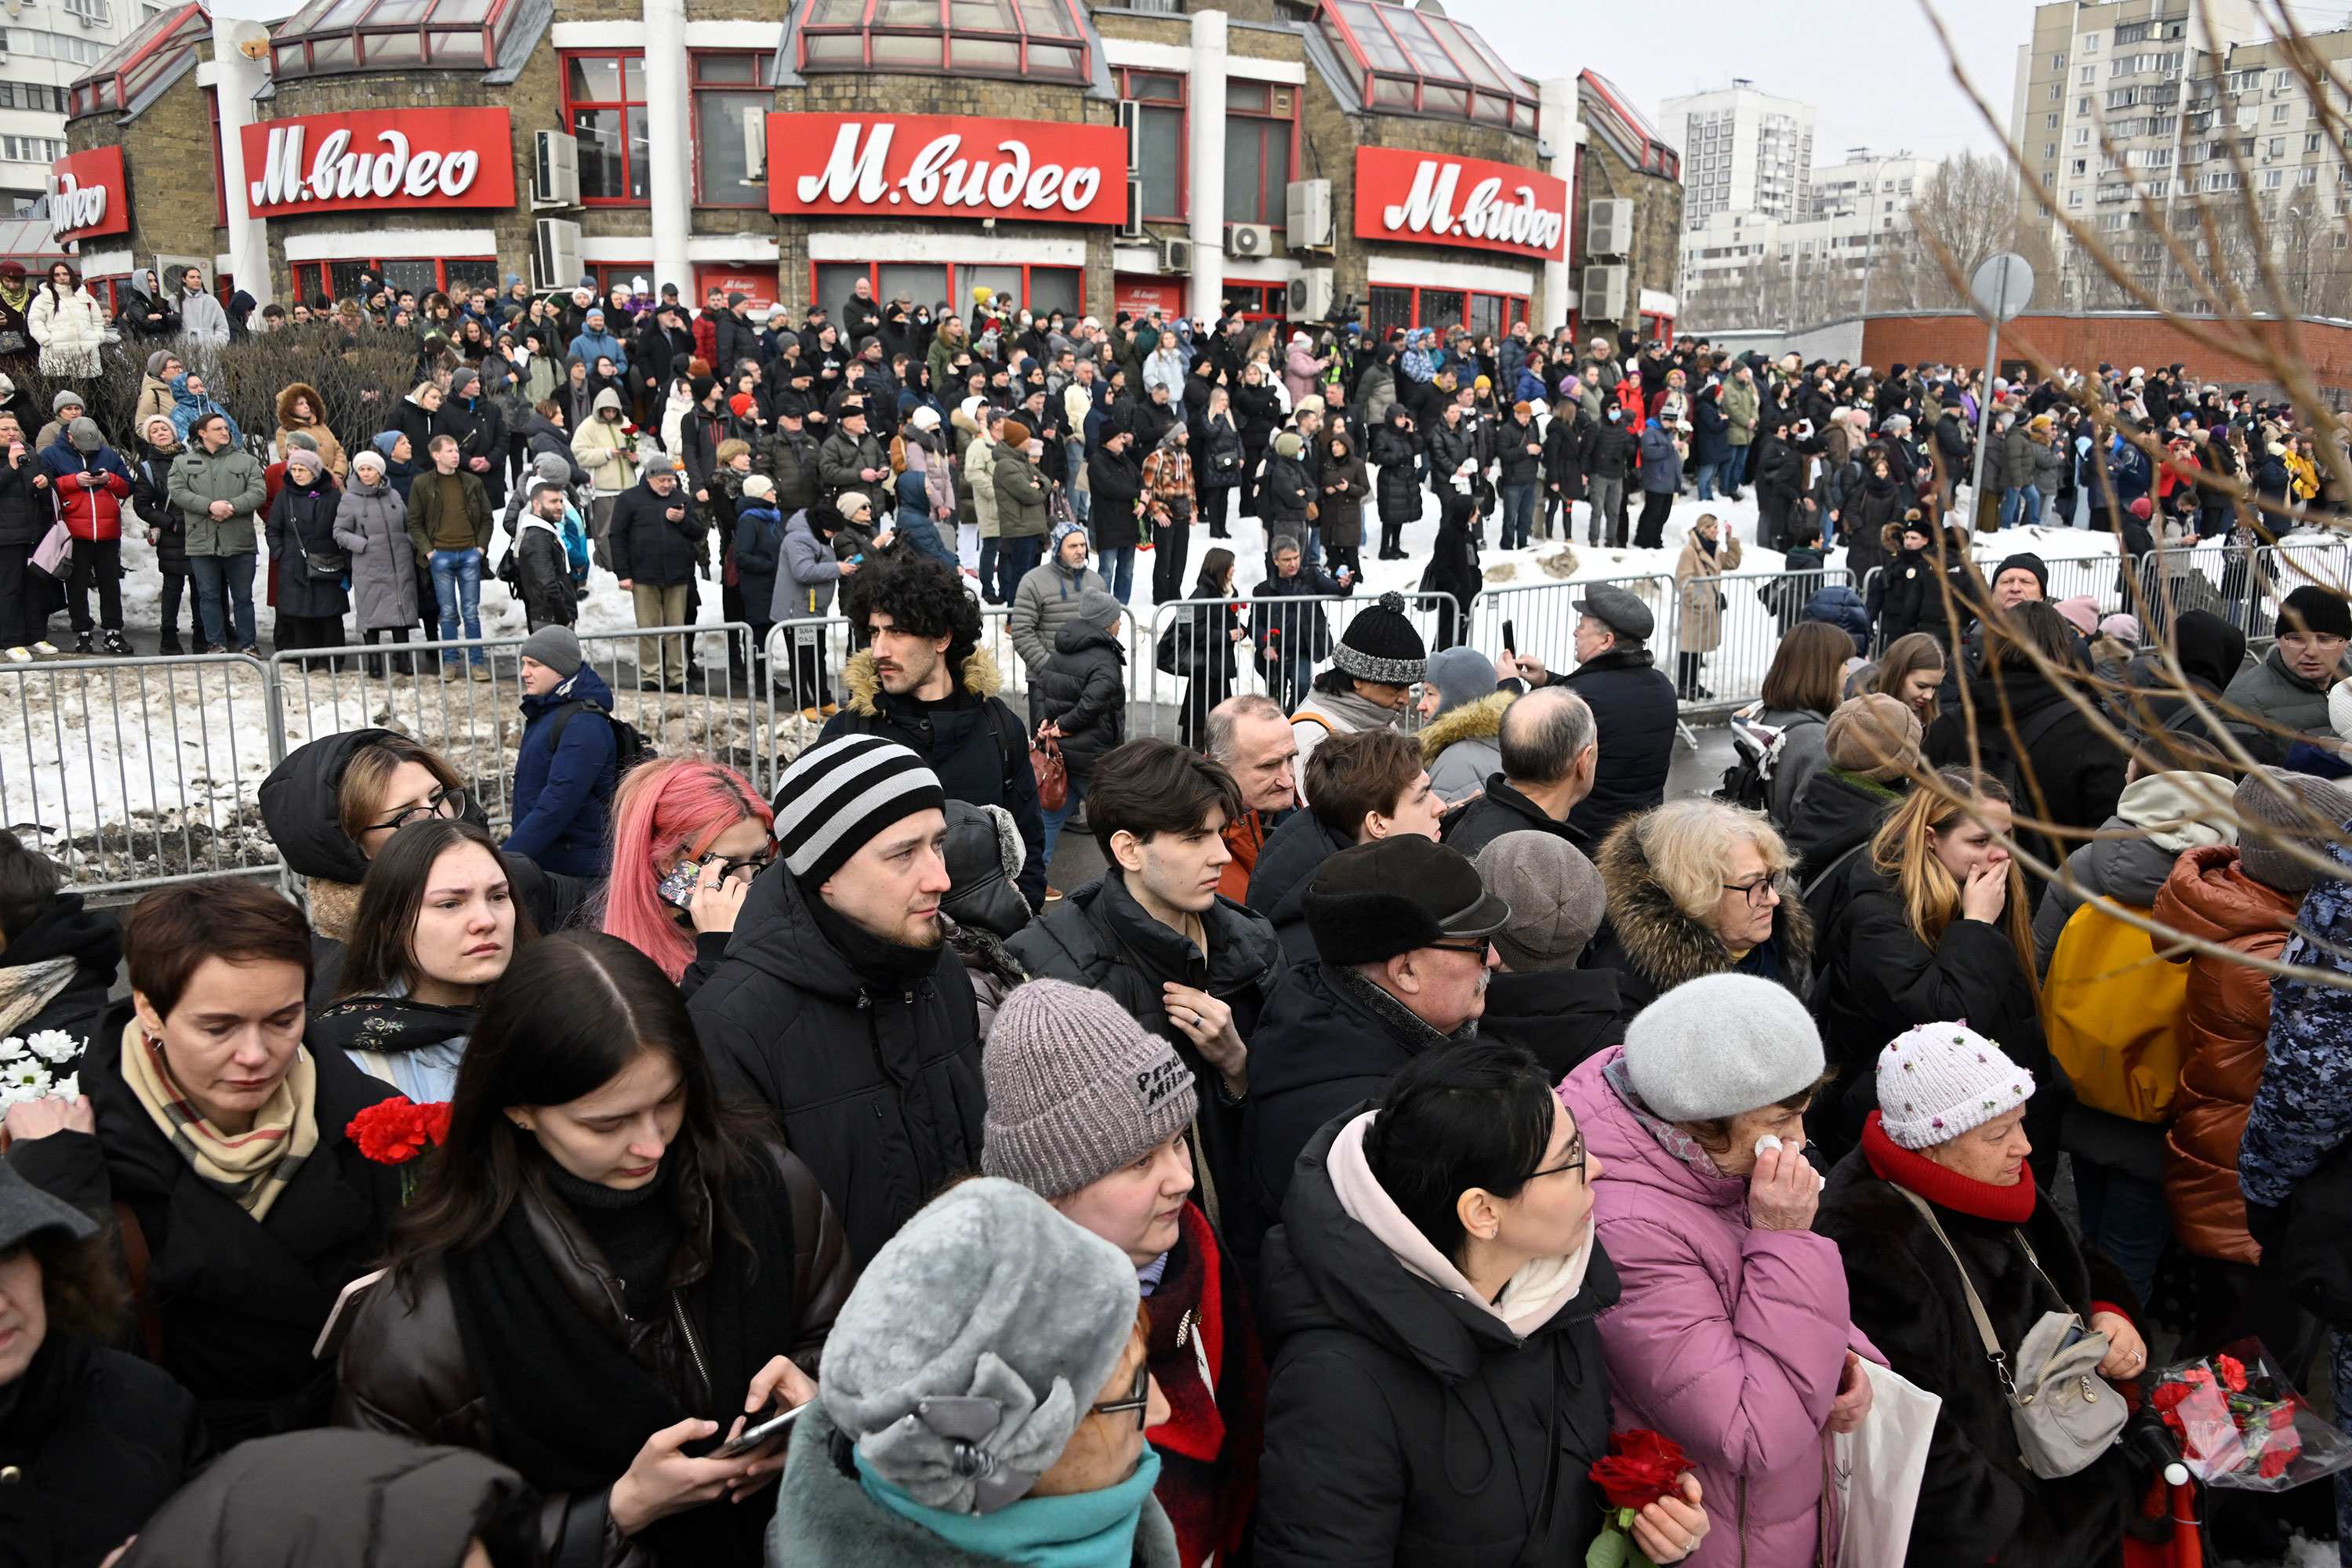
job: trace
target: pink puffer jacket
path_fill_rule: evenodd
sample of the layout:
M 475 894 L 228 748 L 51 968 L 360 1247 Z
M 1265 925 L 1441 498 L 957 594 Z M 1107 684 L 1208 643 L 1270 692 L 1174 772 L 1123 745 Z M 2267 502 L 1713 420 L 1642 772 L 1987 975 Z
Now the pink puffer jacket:
M 1690 1568 L 1805 1568 L 1818 1560 L 1826 1449 L 1823 1433 L 1850 1348 L 1876 1362 L 1885 1359 L 1851 1323 L 1843 1267 L 1834 1243 L 1814 1233 L 1752 1229 L 1747 1221 L 1747 1180 L 1702 1173 L 1667 1151 L 1603 1077 L 1622 1046 L 1583 1061 L 1559 1089 L 1604 1172 L 1596 1190 L 1598 1234 L 1622 1282 L 1620 1303 L 1599 1319 L 1613 1405 L 1612 1430 L 1655 1429 L 1681 1445 L 1699 1479 L 1711 1526 Z

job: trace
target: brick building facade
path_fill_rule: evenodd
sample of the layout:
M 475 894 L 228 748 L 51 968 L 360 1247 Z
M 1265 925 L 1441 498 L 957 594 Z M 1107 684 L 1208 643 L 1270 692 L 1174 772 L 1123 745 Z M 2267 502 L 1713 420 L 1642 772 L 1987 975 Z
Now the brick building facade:
M 2000 353 L 2005 374 L 2032 374 L 2032 366 L 2093 368 L 2102 363 L 2126 368 L 2184 364 L 2197 379 L 2284 396 L 2267 367 L 2252 360 L 2218 353 L 2156 314 L 2145 312 L 2085 312 L 2078 313 L 2026 313 L 2003 328 Z M 1895 363 L 1981 363 L 1987 343 L 1985 322 L 1974 314 L 1923 312 L 1871 316 L 1864 320 L 1859 362 L 1879 367 Z M 2291 331 L 2323 394 L 2341 408 L 2352 403 L 2352 326 L 2328 321 L 2303 320 L 2284 323 L 2252 319 L 2233 324 L 2266 337 Z

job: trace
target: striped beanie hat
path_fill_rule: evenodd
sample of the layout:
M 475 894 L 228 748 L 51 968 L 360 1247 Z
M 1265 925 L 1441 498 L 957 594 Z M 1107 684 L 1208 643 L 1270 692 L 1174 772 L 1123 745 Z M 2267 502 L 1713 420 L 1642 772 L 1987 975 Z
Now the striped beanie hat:
M 772 803 L 780 852 L 791 874 L 805 887 L 818 887 L 874 837 L 900 819 L 927 809 L 944 809 L 945 795 L 938 776 L 917 752 L 903 745 L 871 735 L 845 735 L 804 751 L 785 771 Z

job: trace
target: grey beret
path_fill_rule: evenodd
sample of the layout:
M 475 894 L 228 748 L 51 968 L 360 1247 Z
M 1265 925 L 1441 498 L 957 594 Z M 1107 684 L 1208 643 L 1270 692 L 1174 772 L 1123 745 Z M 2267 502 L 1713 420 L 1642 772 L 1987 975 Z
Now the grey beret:
M 1580 614 L 1592 616 L 1623 637 L 1645 642 L 1654 631 L 1654 616 L 1650 608 L 1630 591 L 1602 583 L 1590 588 L 1584 597 L 1575 601 L 1572 607 Z
M 954 1185 L 927 1206 L 877 1253 L 842 1309 L 828 1339 L 819 1386 L 827 1412 L 871 1468 L 926 1507 L 962 1513 L 985 1513 L 1019 1500 L 1056 1460 L 1129 1345 L 1140 1297 L 1134 1266 L 1120 1248 L 1066 1218 L 1030 1189 L 1002 1178 L 981 1177 Z
M 1691 980 L 1664 994 L 1637 1015 L 1627 1029 L 1622 1055 L 1635 1090 L 1656 1117 L 1674 1122 L 1705 1121 L 1757 1110 L 1801 1091 L 1820 1078 L 1826 1063 L 1817 1026 L 1799 998 L 1776 982 L 1727 972 Z

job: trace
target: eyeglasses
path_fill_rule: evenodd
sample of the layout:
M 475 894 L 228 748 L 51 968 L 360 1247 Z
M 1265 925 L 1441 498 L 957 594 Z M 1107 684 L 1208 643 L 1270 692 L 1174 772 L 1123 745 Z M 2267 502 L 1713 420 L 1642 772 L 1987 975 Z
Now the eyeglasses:
M 776 860 L 777 853 L 772 844 L 764 853 L 751 857 L 735 858 L 713 858 L 720 868 L 719 877 L 722 882 L 740 868 L 748 873 L 747 879 L 755 879 Z M 704 865 L 714 863 L 707 860 Z
M 1571 1141 L 1568 1152 L 1569 1157 L 1559 1165 L 1539 1170 L 1530 1174 L 1528 1180 L 1531 1182 L 1541 1177 L 1573 1170 L 1579 1173 L 1580 1182 L 1583 1181 L 1587 1162 L 1587 1152 L 1585 1142 L 1580 1131 Z
M 1487 939 L 1481 938 L 1474 942 L 1430 942 L 1423 945 L 1434 950 L 1465 954 L 1485 960 L 1491 944 Z
M 1723 889 L 1744 894 L 1748 907 L 1754 909 L 1765 907 L 1767 891 L 1777 897 L 1785 897 L 1790 888 L 1790 879 L 1784 873 L 1774 873 L 1749 883 L 1740 884 L 1722 884 Z
M 396 829 L 419 822 L 438 818 L 454 818 L 463 816 L 467 799 L 463 789 L 452 786 L 436 790 L 424 803 L 407 807 L 385 821 L 371 826 L 368 831 Z
M 1122 1399 L 1096 1404 L 1091 1407 L 1094 1414 L 1117 1416 L 1131 1410 L 1135 1413 L 1138 1432 L 1146 1428 L 1150 1392 L 1150 1373 L 1148 1361 L 1138 1364 L 1135 1381 L 1129 1394 Z

